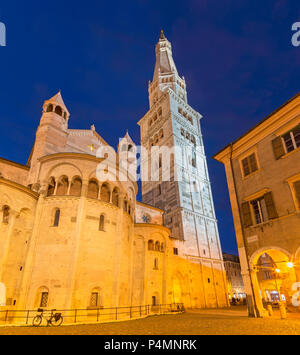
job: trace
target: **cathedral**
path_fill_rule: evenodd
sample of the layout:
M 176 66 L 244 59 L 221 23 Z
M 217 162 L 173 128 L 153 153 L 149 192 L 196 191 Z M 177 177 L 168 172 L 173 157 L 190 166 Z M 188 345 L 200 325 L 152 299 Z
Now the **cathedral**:
M 228 306 L 227 288 L 220 242 L 200 124 L 202 116 L 188 104 L 186 81 L 179 75 L 172 54 L 172 47 L 162 31 L 156 49 L 156 62 L 153 80 L 149 84 L 149 111 L 138 121 L 141 131 L 141 146 L 146 153 L 142 165 L 142 202 L 137 201 L 138 185 L 134 178 L 99 180 L 96 167 L 105 159 L 98 156 L 99 148 L 109 146 L 93 126 L 89 129 L 69 129 L 70 113 L 63 100 L 61 92 L 44 102 L 42 115 L 28 163 L 24 165 L 0 158 L 0 283 L 6 292 L 5 302 L 0 305 L 0 310 L 33 310 L 41 307 L 49 309 L 88 309 L 181 303 L 187 308 L 208 308 Z M 128 132 L 115 151 L 117 157 L 136 148 Z M 153 151 L 158 152 L 159 162 L 155 169 L 147 169 L 147 162 L 152 159 Z M 163 152 L 167 146 L 173 153 L 168 156 Z M 151 173 L 157 174 L 157 179 L 151 179 Z M 118 164 L 118 170 L 124 169 Z

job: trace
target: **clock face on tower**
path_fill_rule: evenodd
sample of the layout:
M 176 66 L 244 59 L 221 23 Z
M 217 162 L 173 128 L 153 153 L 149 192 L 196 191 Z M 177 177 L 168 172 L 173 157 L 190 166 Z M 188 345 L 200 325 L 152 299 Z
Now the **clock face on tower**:
M 143 215 L 142 219 L 144 223 L 150 223 L 151 221 L 151 217 L 148 215 Z

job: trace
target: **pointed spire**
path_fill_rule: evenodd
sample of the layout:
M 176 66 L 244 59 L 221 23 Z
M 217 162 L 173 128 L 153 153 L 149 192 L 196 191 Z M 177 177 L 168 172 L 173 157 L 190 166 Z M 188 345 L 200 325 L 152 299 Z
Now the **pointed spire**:
M 44 103 L 48 105 L 50 103 L 61 106 L 68 114 L 69 116 L 69 112 L 66 106 L 62 97 L 62 94 L 60 89 L 57 94 L 52 97 L 48 100 L 44 101 L 46 102 Z
M 157 80 L 161 74 L 178 74 L 177 71 L 172 55 L 172 46 L 171 44 L 165 36 L 164 32 L 162 29 L 159 41 L 156 46 L 156 64 L 154 73 L 153 82 Z
M 128 130 L 126 130 L 126 132 L 125 136 L 121 139 L 120 139 L 118 147 L 119 152 L 121 149 L 121 151 L 123 150 L 124 151 L 122 147 L 124 146 L 124 145 L 128 147 L 129 146 L 136 147 L 136 145 L 129 134 Z

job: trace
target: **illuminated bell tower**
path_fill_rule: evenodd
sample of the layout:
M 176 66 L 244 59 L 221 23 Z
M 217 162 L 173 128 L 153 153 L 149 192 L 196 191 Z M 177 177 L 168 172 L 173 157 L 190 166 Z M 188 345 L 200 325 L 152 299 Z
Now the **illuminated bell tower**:
M 204 148 L 200 123 L 202 116 L 188 104 L 185 78 L 179 76 L 173 57 L 171 44 L 161 30 L 160 40 L 156 46 L 156 62 L 153 79 L 149 84 L 149 98 L 150 108 L 146 115 L 139 122 L 141 129 L 141 143 L 147 154 L 148 162 L 143 165 L 148 179 L 142 181 L 142 188 L 143 202 L 165 210 L 165 224 L 171 231 L 171 237 L 184 242 L 179 244 L 179 253 L 195 259 L 209 259 L 222 260 L 222 256 L 215 213 Z M 153 169 L 158 171 L 159 178 L 155 182 L 151 177 L 151 170 L 154 147 L 158 147 L 160 158 Z M 166 167 L 165 160 L 169 158 L 164 152 L 165 147 L 174 149 L 174 155 L 171 155 L 171 163 Z M 169 181 L 164 181 L 165 168 L 169 169 L 171 175 Z
M 39 126 L 36 132 L 36 139 L 30 156 L 27 165 L 31 166 L 28 181 L 28 185 L 32 185 L 38 182 L 37 178 L 39 170 L 39 158 L 64 151 L 65 149 L 68 137 L 68 123 L 70 116 L 70 114 L 64 102 L 60 90 L 57 94 L 44 102 L 42 115 Z

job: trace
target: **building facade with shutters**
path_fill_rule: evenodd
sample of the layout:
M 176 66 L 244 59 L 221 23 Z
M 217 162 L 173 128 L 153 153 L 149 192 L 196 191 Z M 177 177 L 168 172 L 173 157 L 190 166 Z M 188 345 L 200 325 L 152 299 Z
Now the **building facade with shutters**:
M 0 205 L 1 209 L 0 232 L 0 288 L 6 290 L 6 305 L 0 305 L 0 309 L 36 309 L 40 307 L 52 309 L 86 309 L 179 303 L 184 303 L 186 307 L 223 307 L 228 305 L 225 274 L 202 144 L 200 140 L 199 116 L 186 104 L 185 97 L 177 97 L 169 86 L 167 91 L 153 105 L 169 125 L 170 107 L 165 103 L 172 101 L 172 110 L 179 104 L 193 116 L 195 136 L 198 140 L 192 143 L 193 147 L 200 150 L 202 160 L 198 163 L 204 170 L 193 171 L 194 175 L 200 174 L 205 186 L 202 193 L 205 198 L 205 212 L 196 214 L 186 208 L 183 213 L 192 220 L 199 218 L 199 230 L 207 228 L 204 237 L 198 236 L 204 254 L 200 256 L 195 232 L 189 229 L 185 233 L 173 234 L 165 220 L 165 212 L 160 205 L 145 198 L 143 203 L 136 201 L 138 190 L 137 182 L 119 164 L 105 155 L 101 158 L 97 154 L 98 148 L 108 148 L 114 151 L 117 161 L 131 160 L 136 147 L 128 133 L 120 143 L 116 151 L 109 147 L 93 126 L 89 129 L 69 129 L 70 114 L 63 100 L 61 92 L 44 102 L 42 115 L 31 154 L 26 166 L 0 158 Z M 103 162 L 108 172 L 111 166 L 116 167 L 117 175 L 114 179 L 110 176 L 101 180 L 96 171 Z M 159 130 L 160 138 L 166 137 L 170 138 L 173 133 Z M 180 214 L 181 204 L 173 210 L 174 215 Z M 165 38 L 160 38 L 160 45 L 168 43 Z M 178 189 L 172 184 L 171 188 L 177 195 Z M 180 78 L 180 88 L 184 85 L 184 80 Z M 191 125 L 187 119 L 183 126 Z M 179 228 L 191 228 L 185 224 Z M 125 174 L 129 179 L 120 179 Z M 162 83 L 162 77 L 156 77 Z M 197 161 L 192 158 L 194 166 Z
M 244 282 L 250 305 L 254 306 L 251 312 L 264 313 L 262 298 L 264 297 L 258 274 L 263 270 L 266 275 L 273 280 L 273 291 L 289 304 L 293 303 L 292 298 L 295 293 L 293 286 L 297 280 L 300 281 L 300 121 L 300 93 L 283 105 L 243 136 L 225 148 L 215 156 L 216 160 L 223 163 L 225 167 L 232 208 Z M 267 263 L 263 260 L 273 260 Z

